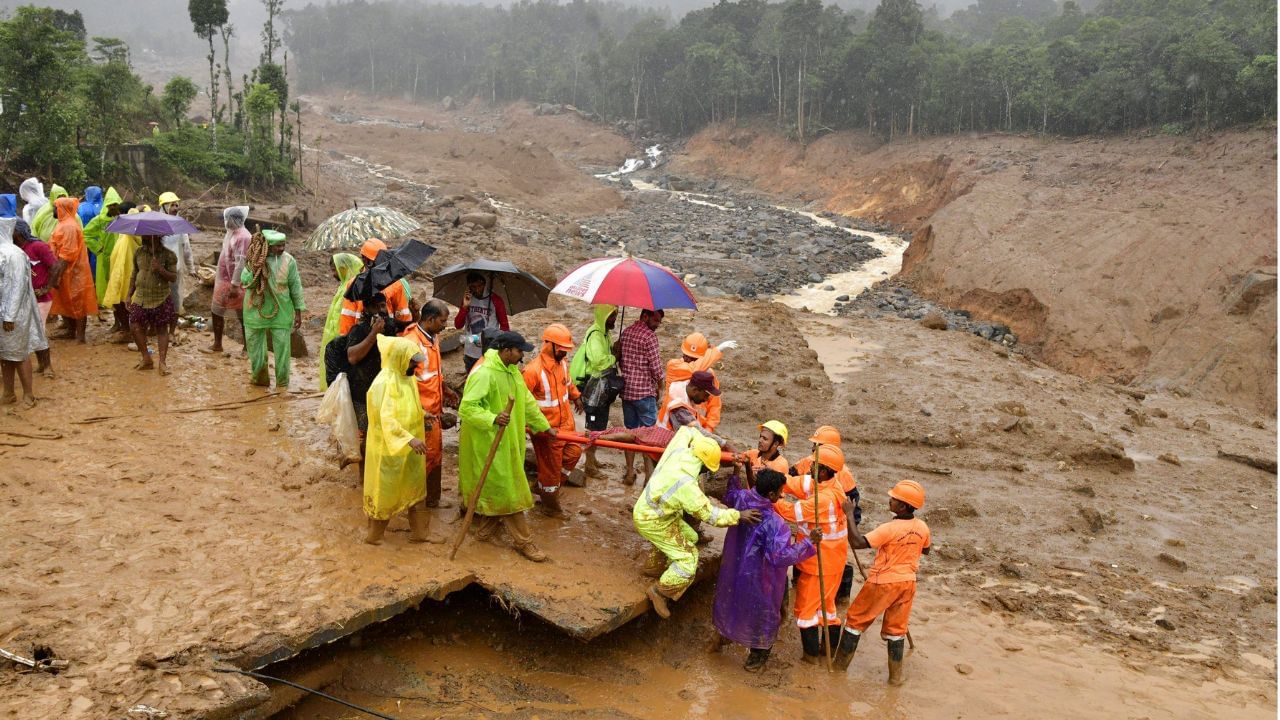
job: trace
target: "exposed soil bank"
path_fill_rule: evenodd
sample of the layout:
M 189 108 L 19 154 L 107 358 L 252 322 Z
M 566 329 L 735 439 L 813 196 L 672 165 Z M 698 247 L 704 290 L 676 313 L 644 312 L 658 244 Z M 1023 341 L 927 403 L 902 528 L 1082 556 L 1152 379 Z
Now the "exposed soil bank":
M 999 135 L 937 138 L 880 145 L 855 132 L 823 136 L 803 150 L 767 127 L 719 127 L 702 131 L 671 161 L 671 171 L 740 181 L 835 212 L 897 223 L 916 234 L 903 264 L 904 280 L 941 303 L 1011 327 L 1023 344 L 1038 346 L 1041 359 L 1075 374 L 1186 392 L 1274 413 L 1276 388 L 1276 144 L 1274 128 L 1221 133 L 1201 139 L 1166 137 L 1061 140 Z

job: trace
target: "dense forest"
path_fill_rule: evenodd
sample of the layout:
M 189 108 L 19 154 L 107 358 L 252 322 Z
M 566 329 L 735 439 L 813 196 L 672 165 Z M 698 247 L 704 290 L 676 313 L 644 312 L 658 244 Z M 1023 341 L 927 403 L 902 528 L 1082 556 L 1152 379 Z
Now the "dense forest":
M 645 120 L 664 132 L 687 134 L 708 123 L 764 114 L 801 139 L 829 130 L 863 127 L 884 136 L 1000 130 L 1073 134 L 1115 132 L 1154 127 L 1171 133 L 1275 118 L 1276 110 L 1276 8 L 1274 0 L 1102 0 L 1086 12 L 1075 0 L 982 0 L 945 18 L 912 0 L 884 0 L 869 13 L 811 0 L 725 0 L 670 23 L 668 14 L 601 0 L 540 1 L 493 7 L 358 0 L 286 10 L 284 40 L 297 67 L 294 78 L 303 92 L 337 85 L 420 100 L 479 96 L 497 102 L 520 99 L 571 104 L 611 119 Z

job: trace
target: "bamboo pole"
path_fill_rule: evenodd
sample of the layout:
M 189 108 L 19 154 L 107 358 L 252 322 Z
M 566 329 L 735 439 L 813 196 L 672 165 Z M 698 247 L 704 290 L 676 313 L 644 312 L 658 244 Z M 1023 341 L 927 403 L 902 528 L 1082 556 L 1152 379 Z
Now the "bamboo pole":
M 499 427 L 496 433 L 477 484 L 468 501 L 467 511 L 464 521 L 455 538 L 450 554 L 448 559 L 453 560 L 473 520 L 478 499 L 484 486 L 498 448 L 506 431 L 507 424 Z M 509 415 L 514 405 L 514 395 L 508 402 L 504 412 Z

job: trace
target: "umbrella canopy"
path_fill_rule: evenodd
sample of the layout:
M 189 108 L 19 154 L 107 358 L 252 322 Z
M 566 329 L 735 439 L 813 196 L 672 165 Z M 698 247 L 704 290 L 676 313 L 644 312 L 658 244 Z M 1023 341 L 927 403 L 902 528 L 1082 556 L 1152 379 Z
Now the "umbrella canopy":
M 199 233 L 198 229 L 188 221 L 176 215 L 171 215 L 160 212 L 150 211 L 117 216 L 106 228 L 107 232 L 139 236 L 160 236 Z
M 590 260 L 571 270 L 551 291 L 594 304 L 607 304 L 653 310 L 677 308 L 697 309 L 697 305 L 689 288 L 669 269 L 648 260 L 612 257 Z
M 528 310 L 545 307 L 550 289 L 535 277 L 521 270 L 509 262 L 478 259 L 473 261 L 451 265 L 435 275 L 433 296 L 461 308 L 463 296 L 467 289 L 466 277 L 469 272 L 477 272 L 489 278 L 489 288 L 504 298 L 508 315 L 512 315 Z
M 371 206 L 343 211 L 323 221 L 310 236 L 305 247 L 312 250 L 357 247 L 370 238 L 375 238 L 386 241 L 400 238 L 420 228 L 420 223 L 402 212 L 386 207 Z
M 435 252 L 437 249 L 420 241 L 411 239 L 394 249 L 380 251 L 372 265 L 360 272 L 348 287 L 345 297 L 349 300 L 362 302 L 413 272 Z

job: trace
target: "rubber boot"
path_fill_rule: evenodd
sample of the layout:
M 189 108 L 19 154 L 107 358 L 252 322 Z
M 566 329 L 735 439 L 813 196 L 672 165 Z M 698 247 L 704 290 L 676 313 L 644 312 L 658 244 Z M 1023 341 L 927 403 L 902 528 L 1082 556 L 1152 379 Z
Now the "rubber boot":
M 385 520 L 378 520 L 370 518 L 368 521 L 368 528 L 366 536 L 363 541 L 368 544 L 375 545 L 381 544 L 383 536 L 389 521 Z
M 902 685 L 905 679 L 903 675 L 903 661 L 906 643 L 905 639 L 888 640 L 888 667 L 889 673 L 888 680 L 888 684 L 892 686 L 897 686 Z
M 813 627 L 809 628 L 801 628 L 800 632 L 802 647 L 802 661 L 809 664 L 818 665 L 822 663 L 822 657 L 821 636 L 822 628 L 818 627 Z
M 410 536 L 409 541 L 412 543 L 424 543 L 429 542 L 428 534 L 430 523 L 430 516 L 425 507 L 413 506 L 408 513 L 408 518 L 410 529 Z
M 833 660 L 833 668 L 841 672 L 847 671 L 856 651 L 860 638 L 860 634 L 855 633 L 845 630 L 842 635 L 836 648 L 836 654 Z
M 671 615 L 666 596 L 662 594 L 657 584 L 653 584 L 646 589 L 646 594 L 650 601 L 655 612 L 663 619 L 669 619 Z
M 538 496 L 540 500 L 539 507 L 540 512 L 546 516 L 558 519 L 566 519 L 567 515 L 563 509 L 559 502 L 559 491 L 546 491 L 539 487 L 535 487 L 535 492 Z

